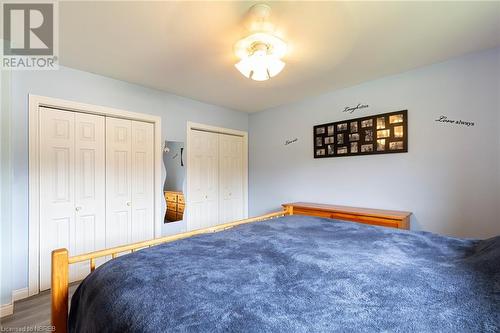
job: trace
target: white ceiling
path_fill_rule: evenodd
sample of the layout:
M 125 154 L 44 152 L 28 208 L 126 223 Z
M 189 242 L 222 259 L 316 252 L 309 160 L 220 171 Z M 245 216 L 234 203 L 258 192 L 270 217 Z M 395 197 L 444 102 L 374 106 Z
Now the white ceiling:
M 244 29 L 243 19 L 247 9 L 256 2 L 136 2 L 125 1 L 96 2 L 60 2 L 60 60 L 63 65 L 158 89 L 240 111 L 253 112 L 288 103 L 336 89 L 433 63 L 466 53 L 500 46 L 500 2 L 268 2 L 273 10 L 271 19 L 291 49 L 285 60 L 287 64 L 282 73 L 269 81 L 257 82 L 244 78 L 233 66 L 237 60 L 232 51 L 235 42 L 249 33 Z

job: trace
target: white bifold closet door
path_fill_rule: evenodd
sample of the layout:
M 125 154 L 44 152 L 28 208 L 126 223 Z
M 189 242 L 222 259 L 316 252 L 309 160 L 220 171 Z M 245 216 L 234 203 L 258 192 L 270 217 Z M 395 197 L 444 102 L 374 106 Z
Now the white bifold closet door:
M 191 137 L 191 143 L 188 149 L 191 149 L 189 162 L 190 171 L 190 186 L 188 194 L 189 202 L 188 206 L 189 212 L 189 228 L 193 230 L 211 226 L 217 223 L 219 217 L 219 211 L 218 198 L 219 194 L 218 171 L 219 167 L 218 142 L 218 134 L 209 132 L 199 131 L 193 131 Z
M 40 290 L 50 289 L 51 263 L 51 250 L 58 248 L 67 248 L 72 256 L 105 248 L 105 189 L 103 185 L 105 181 L 104 117 L 46 108 L 41 108 L 40 117 Z M 76 264 L 70 266 L 70 281 L 81 280 L 89 271 L 88 264 Z
M 40 213 L 40 290 L 50 289 L 51 265 L 51 252 L 58 248 L 67 248 L 71 256 L 129 243 L 150 239 L 154 237 L 154 167 L 153 155 L 154 125 L 149 123 L 47 108 L 40 108 Z M 89 272 L 89 262 L 70 265 L 70 281 L 82 280 Z M 97 266 L 104 262 L 104 258 L 96 261 Z
M 225 223 L 235 221 L 244 218 L 243 175 L 243 138 L 239 136 L 219 134 L 219 187 L 220 191 L 219 198 L 219 223 Z
M 190 159 L 188 163 L 189 167 L 188 211 L 188 228 L 191 230 L 203 228 L 244 218 L 244 205 L 243 184 L 244 180 L 243 167 L 243 138 L 238 136 L 193 130 L 190 137 L 189 152 Z
M 112 247 L 154 238 L 153 211 L 154 207 L 153 188 L 153 179 L 154 175 L 153 162 L 153 124 L 110 117 L 106 117 L 106 222 L 106 247 Z
M 132 221 L 131 242 L 137 242 L 147 240 L 154 238 L 154 149 L 154 125 L 150 123 L 136 121 L 132 121 L 132 181 Z

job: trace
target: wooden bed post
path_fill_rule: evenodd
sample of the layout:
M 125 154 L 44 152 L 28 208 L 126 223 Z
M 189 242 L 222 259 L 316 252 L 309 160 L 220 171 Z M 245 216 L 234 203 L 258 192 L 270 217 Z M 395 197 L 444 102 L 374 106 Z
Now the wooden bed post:
M 68 250 L 64 248 L 65 249 L 59 249 L 52 251 L 52 266 L 51 295 L 51 323 L 54 327 L 57 333 L 67 333 L 68 315 L 68 299 L 69 277 L 69 273 Z

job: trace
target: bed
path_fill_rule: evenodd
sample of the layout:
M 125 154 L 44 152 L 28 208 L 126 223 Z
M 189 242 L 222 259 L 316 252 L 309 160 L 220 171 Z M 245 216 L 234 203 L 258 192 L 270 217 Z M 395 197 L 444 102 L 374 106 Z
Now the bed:
M 242 223 L 221 232 L 196 234 L 191 237 L 159 245 L 116 258 L 99 267 L 82 282 L 72 298 L 68 326 L 70 332 L 314 332 L 337 331 L 368 332 L 380 331 L 403 332 L 498 332 L 500 328 L 500 237 L 483 240 L 470 240 L 447 237 L 425 232 L 415 232 L 316 217 L 282 214 L 273 219 L 254 223 Z

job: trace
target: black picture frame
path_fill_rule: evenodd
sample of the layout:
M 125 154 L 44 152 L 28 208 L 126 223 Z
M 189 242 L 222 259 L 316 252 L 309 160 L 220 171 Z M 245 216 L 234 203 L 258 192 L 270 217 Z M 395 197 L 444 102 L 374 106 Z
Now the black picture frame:
M 313 152 L 314 158 L 325 158 L 381 154 L 408 153 L 408 109 L 398 111 L 345 120 L 317 125 L 313 127 L 313 142 L 314 148 Z

